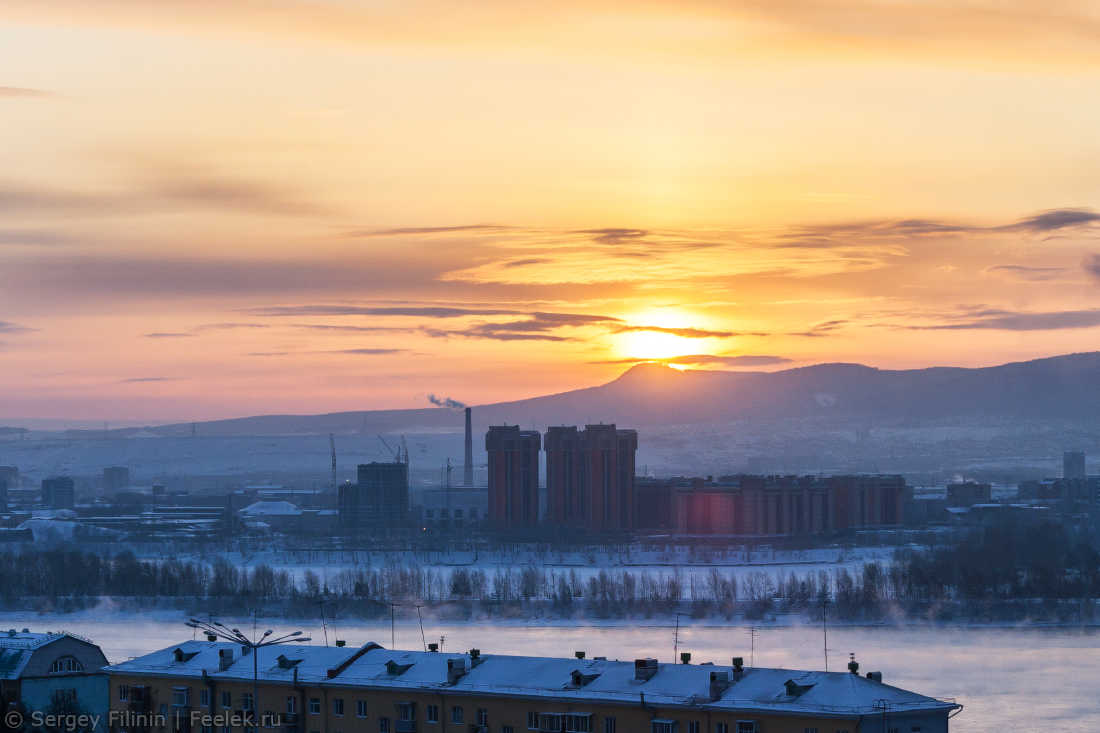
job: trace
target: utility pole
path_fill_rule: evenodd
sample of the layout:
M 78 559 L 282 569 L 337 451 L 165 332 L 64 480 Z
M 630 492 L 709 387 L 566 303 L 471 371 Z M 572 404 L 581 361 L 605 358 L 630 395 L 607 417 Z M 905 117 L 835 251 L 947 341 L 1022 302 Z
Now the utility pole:
M 754 646 L 755 638 L 758 636 L 759 632 L 758 628 L 752 625 L 748 633 L 750 636 L 751 641 L 750 644 L 750 667 L 754 667 Z
M 825 665 L 825 672 L 828 673 L 828 657 L 827 634 L 827 607 L 829 603 L 827 592 L 822 598 L 823 622 L 824 653 Z
M 679 620 L 681 613 L 676 613 L 676 625 L 674 633 L 674 651 L 673 660 L 674 666 L 677 662 L 678 646 L 679 637 L 678 639 L 679 624 Z

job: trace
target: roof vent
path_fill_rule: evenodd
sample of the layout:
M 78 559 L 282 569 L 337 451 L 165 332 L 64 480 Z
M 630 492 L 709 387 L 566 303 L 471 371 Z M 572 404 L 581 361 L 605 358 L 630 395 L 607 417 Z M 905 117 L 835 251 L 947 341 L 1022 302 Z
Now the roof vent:
M 710 679 L 709 694 L 712 701 L 717 700 L 730 685 L 730 673 L 725 671 L 714 671 L 710 673 Z
M 848 665 L 848 669 L 850 673 L 858 675 L 859 663 L 854 661 L 850 661 Z
M 575 658 L 579 660 L 581 660 L 585 659 L 585 652 L 583 651 L 576 651 L 575 654 Z
M 345 640 L 335 640 L 337 641 L 335 643 L 337 647 L 343 647 L 347 644 Z
M 405 664 L 401 664 L 392 660 L 386 661 L 387 676 L 398 676 L 402 674 L 412 667 L 413 663 Z
M 211 634 L 207 634 L 206 637 L 207 641 L 211 642 L 215 642 L 217 641 L 217 637 L 215 635 Z
M 654 658 L 635 659 L 635 681 L 645 682 L 652 678 L 658 671 L 658 660 Z
M 302 661 L 301 659 L 291 659 L 281 654 L 277 659 L 279 669 L 290 669 L 294 667 Z
M 732 657 L 733 673 L 733 681 L 739 681 L 744 677 L 743 662 L 743 657 Z
M 28 634 L 30 633 L 29 628 L 23 628 L 21 633 Z
M 687 652 L 680 653 L 680 660 L 681 664 L 688 665 L 691 661 L 691 653 Z
M 17 633 L 15 629 L 13 628 L 8 631 L 8 636 L 10 637 L 14 637 Z
M 429 652 L 433 652 L 434 653 L 439 651 L 439 644 L 437 643 L 430 643 L 429 642 L 428 647 Z
M 882 681 L 882 672 L 866 672 L 866 678 L 881 683 Z
M 447 683 L 451 685 L 455 684 L 467 671 L 466 659 L 463 657 L 458 658 L 452 658 L 447 660 Z
M 233 662 L 233 651 L 232 647 L 219 649 L 219 671 L 225 671 Z
M 480 650 L 478 649 L 471 649 L 469 653 L 471 668 L 477 666 L 484 661 L 481 657 Z

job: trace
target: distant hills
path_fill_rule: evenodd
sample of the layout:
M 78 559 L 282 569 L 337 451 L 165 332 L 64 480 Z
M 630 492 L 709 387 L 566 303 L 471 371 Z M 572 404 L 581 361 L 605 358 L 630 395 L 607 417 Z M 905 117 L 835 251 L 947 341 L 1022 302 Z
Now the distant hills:
M 678 370 L 659 363 L 638 364 L 605 385 L 529 399 L 474 407 L 475 428 L 482 432 L 487 425 L 508 423 L 545 430 L 548 425 L 612 422 L 631 427 L 685 424 L 707 425 L 739 421 L 825 418 L 874 424 L 928 425 L 960 420 L 1062 421 L 1091 424 L 1100 422 L 1100 351 L 973 369 L 941 367 L 910 370 L 884 370 L 856 364 L 834 363 L 771 372 Z M 315 415 L 271 415 L 196 423 L 195 432 L 202 437 L 347 433 L 449 432 L 463 429 L 462 411 L 432 408 L 408 410 L 357 411 Z M 190 436 L 192 423 L 141 428 L 143 435 Z M 103 437 L 103 431 L 69 431 L 70 437 Z M 110 430 L 112 437 L 123 437 L 136 429 Z

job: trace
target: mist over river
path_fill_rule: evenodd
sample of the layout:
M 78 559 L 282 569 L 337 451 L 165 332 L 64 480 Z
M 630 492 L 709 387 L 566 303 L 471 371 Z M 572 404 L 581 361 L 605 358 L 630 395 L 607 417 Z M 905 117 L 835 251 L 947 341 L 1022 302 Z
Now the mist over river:
M 1002 628 L 935 626 L 835 626 L 828 629 L 830 671 L 843 670 L 852 651 L 864 671 L 882 671 L 884 682 L 937 698 L 953 698 L 966 707 L 950 723 L 956 733 L 1001 733 L 1006 730 L 1042 730 L 1046 733 L 1100 730 L 1100 631 L 1092 628 Z M 651 655 L 664 662 L 673 659 L 673 627 L 667 620 L 653 620 L 651 625 L 604 624 L 584 625 L 574 622 L 425 623 L 423 637 L 415 615 L 397 619 L 393 634 L 398 648 L 416 649 L 443 636 L 443 652 L 479 648 L 483 653 L 517 654 L 571 657 L 575 651 L 622 660 Z M 825 660 L 821 627 L 762 625 L 753 643 L 746 625 L 691 624 L 682 618 L 679 651 L 692 652 L 692 663 L 730 664 L 731 656 L 744 656 L 746 664 L 793 669 L 823 669 Z M 54 616 L 9 612 L 0 614 L 0 627 L 29 627 L 33 631 L 65 629 L 98 642 L 111 662 L 120 662 L 194 637 L 192 630 L 182 625 L 186 617 L 164 612 L 131 615 L 117 613 L 95 618 L 93 612 Z M 330 622 L 327 631 L 330 644 L 338 637 L 354 647 L 371 639 L 389 648 L 392 634 L 389 622 L 340 621 L 335 632 Z M 304 630 L 316 644 L 325 644 L 325 632 L 316 619 L 297 622 L 260 619 L 260 630 Z M 241 619 L 232 624 L 251 630 L 251 620 Z

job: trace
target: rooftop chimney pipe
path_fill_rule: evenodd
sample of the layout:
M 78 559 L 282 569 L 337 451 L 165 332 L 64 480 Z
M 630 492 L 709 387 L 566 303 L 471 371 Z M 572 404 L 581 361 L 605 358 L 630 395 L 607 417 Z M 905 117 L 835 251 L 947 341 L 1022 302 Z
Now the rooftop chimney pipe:
M 465 411 L 465 444 L 464 465 L 463 484 L 467 487 L 473 487 L 474 483 L 473 476 L 473 448 L 472 425 L 472 408 L 466 406 Z

